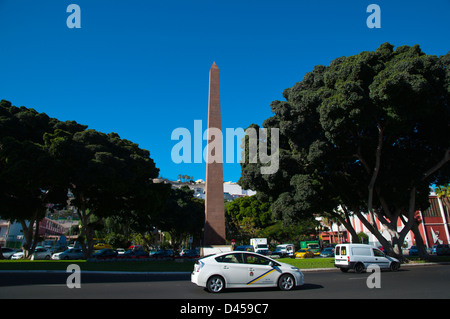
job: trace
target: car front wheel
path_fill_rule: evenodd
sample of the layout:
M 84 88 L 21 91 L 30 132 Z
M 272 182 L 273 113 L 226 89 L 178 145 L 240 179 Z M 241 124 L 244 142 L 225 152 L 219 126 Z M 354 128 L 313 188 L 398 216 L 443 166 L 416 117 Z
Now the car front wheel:
M 292 275 L 288 274 L 283 274 L 279 279 L 278 283 L 278 287 L 282 290 L 284 291 L 288 291 L 293 289 L 295 285 L 295 280 Z
M 225 283 L 223 278 L 219 276 L 213 276 L 207 280 L 207 287 L 208 291 L 214 293 L 218 293 L 222 291 L 225 287 Z
M 390 266 L 390 270 L 393 271 L 398 271 L 400 267 L 400 264 L 396 262 L 392 262 Z

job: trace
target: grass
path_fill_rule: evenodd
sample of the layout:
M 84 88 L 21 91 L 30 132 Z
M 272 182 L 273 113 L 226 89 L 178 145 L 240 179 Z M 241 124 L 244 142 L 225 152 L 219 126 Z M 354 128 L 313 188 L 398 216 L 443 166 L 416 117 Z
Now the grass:
M 77 260 L 69 261 L 64 261 L 52 260 L 48 261 L 40 260 L 35 261 L 25 260 L 0 260 L 0 270 L 56 270 L 65 271 L 70 264 L 75 264 L 79 265 L 82 271 L 113 271 L 136 272 L 192 272 L 195 261 L 173 262 L 175 261 L 139 261 L 133 262 L 125 261 L 89 262 Z M 301 269 L 322 268 L 334 268 L 334 258 L 318 258 L 300 259 L 282 258 L 278 261 L 290 264 Z
M 334 268 L 334 258 L 310 258 L 298 259 L 286 258 L 282 258 L 277 260 L 284 263 L 290 264 L 300 269 L 304 269 L 325 268 Z

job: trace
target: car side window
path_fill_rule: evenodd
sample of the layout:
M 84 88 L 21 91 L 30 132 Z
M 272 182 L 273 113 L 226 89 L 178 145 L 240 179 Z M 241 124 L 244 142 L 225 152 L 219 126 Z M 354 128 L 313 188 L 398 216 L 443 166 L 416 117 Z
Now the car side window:
M 244 263 L 248 264 L 263 265 L 269 265 L 270 262 L 271 261 L 261 256 L 254 255 L 250 254 L 245 254 L 244 257 Z
M 383 253 L 379 250 L 377 249 L 373 249 L 374 256 L 377 257 L 383 257 L 385 256 L 384 253 Z
M 240 254 L 232 253 L 234 254 L 229 254 L 217 257 L 216 260 L 217 262 L 226 263 L 242 263 L 242 261 L 241 254 Z

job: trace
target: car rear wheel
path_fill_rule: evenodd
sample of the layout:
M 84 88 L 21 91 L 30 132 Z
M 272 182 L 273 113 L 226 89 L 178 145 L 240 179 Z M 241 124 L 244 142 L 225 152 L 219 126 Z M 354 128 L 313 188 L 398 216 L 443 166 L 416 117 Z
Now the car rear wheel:
M 207 288 L 209 292 L 214 293 L 218 293 L 222 291 L 225 287 L 225 283 L 224 279 L 220 276 L 213 276 L 209 278 L 207 282 Z
M 354 267 L 355 272 L 358 273 L 362 273 L 364 270 L 364 265 L 361 263 L 357 263 Z
M 281 275 L 278 281 L 278 288 L 284 291 L 288 291 L 293 289 L 295 285 L 295 280 L 292 275 L 288 274 L 285 274 Z

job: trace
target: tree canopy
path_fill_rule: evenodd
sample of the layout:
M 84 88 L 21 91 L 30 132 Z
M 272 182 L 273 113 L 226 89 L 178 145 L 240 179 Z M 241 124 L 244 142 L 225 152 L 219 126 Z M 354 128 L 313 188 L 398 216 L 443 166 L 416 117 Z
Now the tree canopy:
M 66 203 L 67 197 L 67 191 L 56 168 L 59 164 L 47 151 L 43 136 L 54 129 L 58 121 L 47 116 L 47 115 L 25 107 L 13 107 L 10 102 L 4 100 L 0 102 L 0 216 L 6 219 L 19 222 L 23 230 L 25 241 L 24 248 L 26 257 L 36 247 L 39 229 L 39 222 L 45 215 L 47 203 Z M 66 127 L 73 126 L 73 123 L 60 123 L 59 127 Z
M 188 236 L 190 235 L 199 240 L 202 236 L 202 229 L 204 225 L 205 217 L 205 208 L 203 199 L 194 198 L 194 191 L 185 185 L 180 188 L 171 188 L 169 198 L 165 207 L 161 210 L 161 214 L 157 224 L 160 229 L 168 232 L 171 236 L 174 249 L 177 250 L 182 241 Z
M 72 121 L 63 122 L 49 117 L 44 113 L 39 113 L 32 109 L 12 106 L 10 102 L 2 100 L 0 106 L 0 216 L 7 219 L 20 221 L 26 234 L 26 249 L 34 249 L 31 244 L 33 240 L 31 233 L 35 227 L 34 247 L 37 241 L 38 223 L 45 215 L 47 203 L 67 203 L 67 196 L 69 189 L 73 196 L 70 203 L 75 206 L 82 222 L 81 237 L 87 244 L 85 252 L 89 256 L 92 252 L 94 230 L 99 221 L 106 217 L 119 215 L 126 211 L 147 220 L 163 208 L 170 189 L 161 185 L 153 184 L 153 179 L 158 176 L 159 170 L 151 158 L 148 150 L 141 149 L 136 143 L 123 139 L 116 133 L 102 133 Z
M 272 209 L 274 216 L 287 222 L 324 212 L 335 214 L 345 220 L 344 212 L 356 214 L 386 249 L 389 253 L 399 255 L 406 233 L 417 230 L 414 214 L 417 209 L 424 209 L 428 207 L 429 188 L 431 184 L 447 184 L 450 179 L 450 171 L 448 163 L 450 159 L 450 53 L 440 57 L 425 54 L 418 45 L 395 47 L 385 42 L 375 51 L 366 51 L 353 56 L 336 58 L 328 66 L 318 65 L 304 76 L 303 80 L 282 92 L 286 101 L 275 101 L 270 104 L 274 115 L 263 123 L 264 128 L 280 128 L 279 170 L 274 174 L 260 174 L 260 163 L 242 162 L 242 176 L 239 182 L 242 187 L 254 189 L 266 195 L 273 202 Z M 391 239 L 384 238 L 375 226 L 375 215 L 389 232 Z M 400 219 L 404 225 L 403 229 L 397 231 L 397 223 Z
M 274 218 L 271 208 L 271 203 L 262 199 L 256 195 L 237 198 L 237 199 L 226 203 L 225 207 L 226 213 L 226 220 L 227 238 L 234 239 L 239 244 L 248 244 L 251 238 L 258 237 L 264 237 L 276 242 L 281 243 L 289 242 L 294 243 L 306 238 L 309 239 L 311 234 L 315 233 L 314 229 L 318 224 L 312 216 L 288 225 L 283 225 L 282 221 Z

